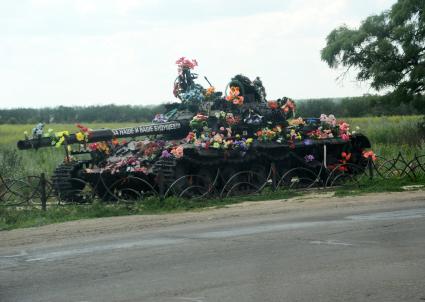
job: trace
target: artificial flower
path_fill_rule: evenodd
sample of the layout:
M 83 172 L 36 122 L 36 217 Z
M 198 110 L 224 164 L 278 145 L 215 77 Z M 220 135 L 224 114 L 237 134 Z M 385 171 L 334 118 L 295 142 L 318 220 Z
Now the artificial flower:
M 183 157 L 184 151 L 183 145 L 182 147 L 181 145 L 176 147 L 171 150 L 171 154 L 173 154 L 177 159 Z
M 186 58 L 187 57 L 182 57 L 176 61 L 177 67 L 178 65 L 178 70 L 181 71 L 185 69 L 194 69 L 198 64 L 196 60 L 194 59 L 191 60 Z
M 226 100 L 236 105 L 242 105 L 244 100 L 244 96 L 240 96 L 240 88 L 236 86 L 232 86 L 231 85 L 229 94 L 230 95 L 226 96 Z
M 374 161 L 376 161 L 377 158 L 375 153 L 371 150 L 369 151 L 363 151 L 363 157 L 368 159 L 370 158 Z
M 307 162 L 312 162 L 315 158 L 313 155 L 309 154 L 310 155 L 306 155 L 304 158 L 305 162 L 309 163 Z
M 210 96 L 214 94 L 215 92 L 215 87 L 211 86 L 207 88 L 205 94 L 206 96 Z
M 279 106 L 277 101 L 268 101 L 268 107 L 272 109 L 277 109 Z

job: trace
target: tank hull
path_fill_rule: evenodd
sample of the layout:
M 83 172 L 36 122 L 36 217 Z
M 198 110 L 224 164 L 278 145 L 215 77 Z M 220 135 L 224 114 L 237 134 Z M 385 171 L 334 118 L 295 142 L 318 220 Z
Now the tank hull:
M 340 139 L 304 140 L 292 144 L 272 142 L 254 142 L 248 151 L 212 149 L 206 150 L 193 147 L 184 149 L 184 154 L 181 158 L 159 159 L 152 163 L 152 168 L 149 173 L 138 171 L 113 171 L 102 169 L 86 169 L 83 164 L 74 163 L 71 175 L 67 175 L 69 184 L 61 187 L 54 186 L 58 196 L 66 201 L 78 201 L 82 202 L 90 200 L 87 195 L 111 202 L 122 200 L 139 200 L 151 196 L 175 196 L 191 198 L 196 197 L 223 197 L 236 194 L 249 194 L 259 191 L 267 186 L 282 187 L 294 187 L 294 179 L 298 181 L 296 187 L 324 186 L 332 173 L 344 166 L 344 173 L 353 174 L 362 173 L 367 164 L 367 159 L 362 156 L 364 149 L 370 148 L 370 143 L 364 135 L 353 135 L 348 141 Z M 350 149 L 350 163 L 344 163 L 340 155 Z M 54 179 L 63 172 L 63 166 L 55 172 Z M 66 183 L 67 179 L 61 179 L 62 183 Z

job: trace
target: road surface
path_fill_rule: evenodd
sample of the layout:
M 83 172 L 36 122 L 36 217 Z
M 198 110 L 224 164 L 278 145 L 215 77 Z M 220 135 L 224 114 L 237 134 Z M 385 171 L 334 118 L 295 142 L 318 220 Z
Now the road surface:
M 319 209 L 304 208 L 297 211 L 281 211 L 211 219 L 195 220 L 116 232 L 74 235 L 70 238 L 46 240 L 36 236 L 37 240 L 20 242 L 11 240 L 14 235 L 24 231 L 0 232 L 0 242 L 0 301 L 148 301 L 180 302 L 185 301 L 419 301 L 425 301 L 425 193 L 412 198 L 398 194 L 398 201 L 392 201 L 390 195 L 378 203 L 344 206 L 331 206 Z

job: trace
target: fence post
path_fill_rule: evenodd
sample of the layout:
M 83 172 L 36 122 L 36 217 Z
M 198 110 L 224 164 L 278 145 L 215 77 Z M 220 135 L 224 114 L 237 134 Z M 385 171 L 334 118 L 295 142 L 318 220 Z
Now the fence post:
M 40 178 L 40 191 L 41 207 L 43 211 L 46 211 L 47 198 L 46 193 L 46 178 L 45 173 L 41 173 Z
M 374 170 L 373 172 L 374 167 L 373 166 L 374 164 L 372 159 L 370 155 L 368 158 L 369 177 L 369 179 L 372 180 L 374 176 Z
M 275 191 L 276 189 L 277 182 L 276 179 L 276 166 L 274 162 L 271 163 L 272 180 L 272 191 Z
M 164 187 L 164 175 L 162 169 L 161 169 L 158 174 L 158 179 L 159 193 L 159 197 L 161 201 L 164 199 L 165 188 Z

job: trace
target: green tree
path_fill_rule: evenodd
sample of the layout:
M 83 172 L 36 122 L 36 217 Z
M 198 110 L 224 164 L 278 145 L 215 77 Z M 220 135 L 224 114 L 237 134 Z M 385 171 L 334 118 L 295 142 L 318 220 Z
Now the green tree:
M 425 88 L 425 0 L 399 0 L 389 10 L 377 15 L 370 16 L 363 21 L 358 29 L 351 29 L 344 25 L 333 30 L 327 37 L 327 44 L 321 51 L 321 58 L 332 68 L 343 66 L 345 70 L 344 74 L 351 69 L 355 69 L 357 80 L 362 81 L 370 81 L 372 87 L 377 90 L 390 89 L 397 95 L 401 96 L 405 99 L 411 100 L 416 97 L 423 95 Z

